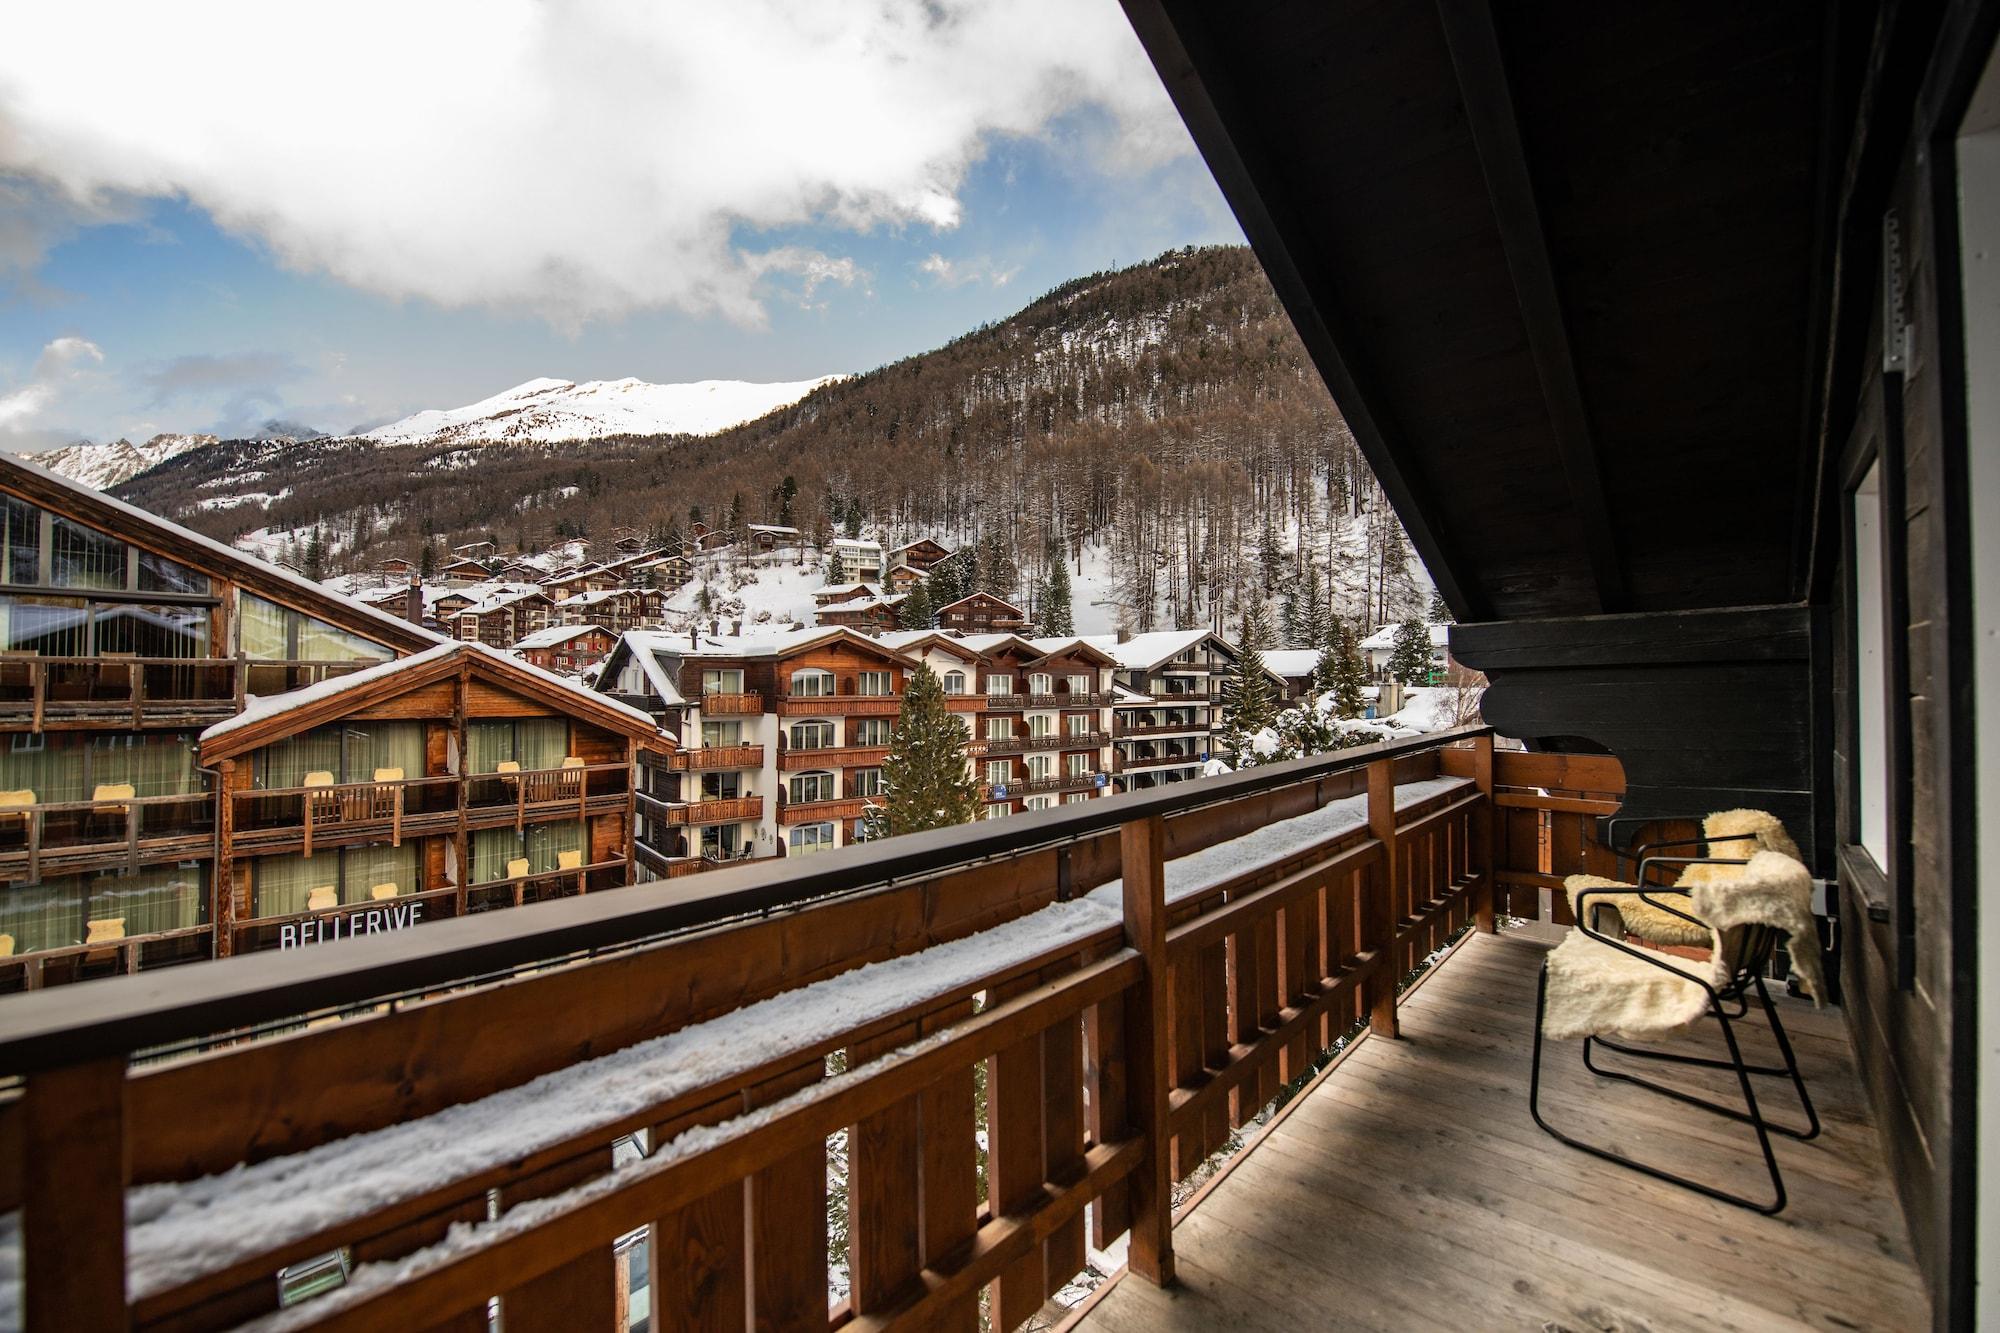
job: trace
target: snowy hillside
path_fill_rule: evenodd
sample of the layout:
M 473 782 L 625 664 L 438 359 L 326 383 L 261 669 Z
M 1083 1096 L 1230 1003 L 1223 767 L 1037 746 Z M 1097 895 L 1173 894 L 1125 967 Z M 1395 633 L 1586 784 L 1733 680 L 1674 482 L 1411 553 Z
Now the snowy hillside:
M 105 443 L 78 442 L 34 456 L 33 461 L 52 471 L 100 491 L 115 486 L 167 460 L 197 448 L 216 443 L 218 437 L 206 434 L 160 434 L 137 446 L 123 438 Z
M 831 376 L 805 381 L 776 383 L 712 380 L 679 384 L 655 384 L 633 378 L 578 383 L 546 378 L 532 380 L 482 401 L 461 408 L 423 411 L 367 433 L 365 437 L 385 444 L 412 445 L 483 442 L 552 443 L 621 435 L 712 434 L 795 402 L 822 385 L 843 377 Z

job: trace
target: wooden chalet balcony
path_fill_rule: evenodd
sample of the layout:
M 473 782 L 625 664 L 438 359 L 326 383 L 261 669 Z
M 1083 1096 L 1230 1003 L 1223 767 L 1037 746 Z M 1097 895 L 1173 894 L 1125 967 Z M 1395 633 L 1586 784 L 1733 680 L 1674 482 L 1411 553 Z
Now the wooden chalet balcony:
M 1167 689 L 1155 684 L 1146 692 L 1151 699 L 1177 703 L 1181 703 L 1197 707 L 1208 707 L 1220 702 L 1221 698 L 1220 686 L 1208 692 L 1194 692 Z
M 1016 785 L 1010 784 L 1008 788 L 1010 795 L 1029 795 L 1060 792 L 1071 792 L 1096 789 L 1098 775 L 1094 772 L 1079 774 L 1065 774 L 1042 778 L 1029 778 Z
M 642 798 L 669 827 L 758 820 L 762 817 L 764 799 L 760 796 L 695 801 L 680 805 L 664 805 L 647 798 Z
M 779 806 L 776 822 L 785 827 L 802 824 L 860 818 L 865 814 L 871 798 L 849 796 L 830 800 L 789 803 Z
M 0 807 L 0 880 L 34 883 L 43 878 L 125 866 L 209 858 L 214 852 L 214 796 L 204 793 L 62 802 L 38 802 L 22 806 Z
M 734 746 L 713 746 L 676 751 L 669 759 L 668 767 L 674 771 L 691 772 L 722 770 L 761 769 L 764 763 L 764 747 L 760 745 L 738 745 Z
M 1177 723 L 1153 723 L 1134 725 L 1120 722 L 1114 725 L 1113 735 L 1118 738 L 1174 735 L 1192 733 L 1207 733 L 1210 728 L 1206 721 L 1191 720 Z
M 792 749 L 781 751 L 779 755 L 779 770 L 789 772 L 822 769 L 879 766 L 887 756 L 890 747 L 885 746 L 857 746 Z
M 1083 733 L 1056 732 L 1044 735 L 1017 736 L 1006 738 L 985 740 L 986 753 L 1001 755 L 1040 751 L 1081 750 L 1100 748 L 1110 742 L 1110 735 L 1100 730 Z
M 1374 1326 L 1683 1328 L 1790 1323 L 1917 1327 L 1926 1320 L 1838 1028 L 1801 1013 L 1801 1051 L 1829 1124 L 1822 1142 L 1781 1143 L 1797 1211 L 1774 1222 L 1590 1166 L 1528 1124 L 1521 1084 L 1538 942 L 1490 933 L 1501 875 L 1547 877 L 1600 863 L 1584 808 L 1618 798 L 1623 783 L 1542 755 L 1495 754 L 1486 731 L 1469 728 L 819 855 L 715 869 L 699 891 L 576 897 L 342 946 L 106 982 L 85 995 L 19 997 L 0 1036 L 0 1066 L 24 1074 L 24 1090 L 0 1105 L 0 1205 L 19 1206 L 25 1329 L 236 1324 L 277 1310 L 279 1270 L 344 1248 L 359 1260 L 341 1287 L 286 1311 L 302 1327 L 429 1327 L 467 1320 L 616 1328 L 627 1288 L 611 1245 L 642 1230 L 654 1318 L 681 1325 L 974 1327 L 1017 1328 L 1083 1268 L 1087 1251 L 1129 1236 L 1130 1269 L 1085 1317 L 1099 1328 L 1324 1326 L 1344 1311 Z M 287 1021 L 305 1004 L 371 1009 L 369 1018 L 140 1063 L 132 1055 Z M 827 1138 L 852 1129 L 843 1199 L 852 1265 L 829 1300 Z M 1175 1217 L 1174 1188 L 1292 1087 L 1303 1093 Z M 225 1170 L 230 1189 L 162 1224 L 126 1212 L 127 1186 L 148 1183 L 154 1208 Z M 1558 1092 L 1593 1117 L 1627 1115 L 1623 1091 L 1604 1084 Z M 1649 1141 L 1690 1122 L 1657 1104 L 1619 1125 Z M 613 1144 L 652 1127 L 652 1152 L 613 1167 Z M 986 1152 L 976 1138 L 975 1070 L 986 1073 Z M 458 1145 L 448 1165 L 421 1150 L 444 1132 Z M 898 986 L 859 964 L 903 959 Z M 1459 939 L 1415 989 L 1407 982 Z
M 240 713 L 246 694 L 272 695 L 374 665 L 355 661 L 253 661 L 241 658 L 158 658 L 111 654 L 70 657 L 0 653 L 0 722 L 25 723 L 36 733 L 49 723 L 72 728 L 135 728 L 143 726 L 205 725 Z
M 752 692 L 747 693 L 706 693 L 700 696 L 699 707 L 705 715 L 714 717 L 760 715 L 765 711 L 762 694 Z
M 1028 695 L 1010 692 L 1005 694 L 986 693 L 974 696 L 979 699 L 982 711 L 990 712 L 1011 711 L 1022 711 L 1028 707 Z
M 1028 707 L 1035 709 L 1077 709 L 1109 707 L 1113 697 L 1107 693 L 1079 693 L 1057 692 L 1053 693 L 1033 693 L 1028 696 Z
M 1199 750 L 1184 754 L 1157 754 L 1148 756 L 1130 755 L 1114 752 L 1113 759 L 1113 771 L 1122 772 L 1164 767 L 1197 765 L 1203 762 Z
M 806 716 L 822 717 L 841 716 L 865 716 L 894 717 L 900 712 L 901 700 L 898 696 L 848 695 L 826 696 L 788 696 L 780 701 L 780 714 L 787 717 Z

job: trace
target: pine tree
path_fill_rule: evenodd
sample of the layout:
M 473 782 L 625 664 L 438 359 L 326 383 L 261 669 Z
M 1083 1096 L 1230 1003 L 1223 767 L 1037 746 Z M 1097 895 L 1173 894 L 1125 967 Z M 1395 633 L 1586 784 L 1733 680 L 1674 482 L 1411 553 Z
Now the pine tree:
M 934 613 L 928 590 L 928 582 L 919 582 L 913 588 L 899 608 L 899 622 L 902 628 L 910 630 L 930 629 Z
M 1048 550 L 1048 573 L 1041 597 L 1040 624 L 1043 633 L 1050 636 L 1065 637 L 1074 634 L 1074 627 L 1070 580 L 1065 556 L 1058 542 L 1051 538 Z
M 315 524 L 308 538 L 301 560 L 301 573 L 309 580 L 317 582 L 324 578 L 326 567 L 326 549 L 323 534 L 319 526 Z
M 787 474 L 783 479 L 778 491 L 779 501 L 777 523 L 782 526 L 795 526 L 794 509 L 798 486 L 794 476 Z
M 1334 714 L 1341 718 L 1360 718 L 1366 707 L 1365 693 L 1367 673 L 1354 629 L 1345 620 L 1337 620 L 1333 648 L 1335 658 L 1333 679 L 1326 687 L 1334 691 Z
M 745 517 L 743 494 L 739 491 L 734 493 L 728 516 L 727 530 L 731 536 L 740 539 L 744 529 Z
M 1228 748 L 1240 760 L 1244 755 L 1246 738 L 1271 724 L 1276 714 L 1276 700 L 1259 645 L 1268 634 L 1261 605 L 1254 604 L 1243 613 L 1237 654 L 1223 685 L 1223 714 L 1225 734 L 1231 738 Z
M 979 790 L 966 762 L 967 731 L 959 718 L 948 710 L 939 678 L 927 664 L 920 664 L 908 676 L 896 727 L 883 766 L 885 797 L 871 827 L 881 835 L 901 834 L 966 823 L 979 813 Z
M 420 581 L 428 582 L 436 576 L 438 565 L 437 549 L 433 543 L 426 541 L 421 548 L 418 565 Z
M 1389 668 L 1390 674 L 1405 684 L 1417 684 L 1427 680 L 1431 671 L 1431 651 L 1429 627 L 1423 620 L 1413 616 L 1402 622 L 1396 633 Z
M 1433 589 L 1430 599 L 1427 619 L 1433 624 L 1450 624 L 1454 622 L 1454 618 L 1440 593 Z
M 863 511 L 858 498 L 851 498 L 848 502 L 845 513 L 843 527 L 843 535 L 850 539 L 860 539 L 863 521 Z

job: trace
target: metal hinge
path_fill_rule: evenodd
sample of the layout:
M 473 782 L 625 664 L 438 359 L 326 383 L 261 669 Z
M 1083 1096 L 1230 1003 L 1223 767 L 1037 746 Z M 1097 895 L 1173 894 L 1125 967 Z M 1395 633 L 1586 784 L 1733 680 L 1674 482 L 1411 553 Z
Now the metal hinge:
M 1907 373 L 1913 331 L 1906 316 L 1902 244 L 1899 215 L 1892 209 L 1883 218 L 1882 272 L 1883 278 L 1883 340 L 1881 369 L 1884 375 Z

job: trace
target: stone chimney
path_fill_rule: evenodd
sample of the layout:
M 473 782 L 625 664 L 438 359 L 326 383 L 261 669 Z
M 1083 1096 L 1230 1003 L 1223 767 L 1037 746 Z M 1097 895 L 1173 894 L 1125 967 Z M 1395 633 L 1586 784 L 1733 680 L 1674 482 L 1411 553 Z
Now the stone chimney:
M 405 599 L 405 618 L 414 625 L 422 627 L 424 623 L 424 597 L 418 570 L 414 566 L 409 573 Z
M 1133 635 L 1129 626 L 1121 625 L 1117 627 L 1116 636 L 1116 642 L 1120 644 L 1129 643 L 1132 639 Z

